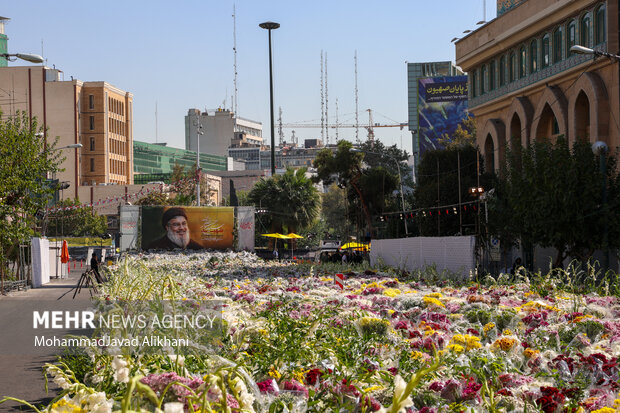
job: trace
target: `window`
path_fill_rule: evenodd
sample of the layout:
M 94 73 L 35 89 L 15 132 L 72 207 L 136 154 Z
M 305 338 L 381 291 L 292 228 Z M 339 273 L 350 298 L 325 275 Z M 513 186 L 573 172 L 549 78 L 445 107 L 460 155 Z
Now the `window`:
M 591 40 L 590 36 L 591 22 L 590 14 L 588 12 L 582 16 L 580 23 L 580 42 L 582 46 L 586 47 L 590 47 Z
M 538 55 L 537 44 L 537 40 L 533 40 L 530 44 L 530 51 L 529 49 L 530 57 L 530 63 L 529 67 L 530 73 L 535 73 L 538 69 Z
M 95 170 L 95 160 L 94 158 L 90 158 L 90 172 L 94 172 Z
M 483 65 L 481 69 L 480 88 L 480 93 L 481 95 L 485 93 L 486 93 L 486 85 L 488 74 L 486 65 Z
M 571 47 L 575 45 L 577 40 L 576 35 L 576 25 L 575 21 L 572 21 L 568 23 L 567 28 L 566 41 L 567 49 L 567 53 L 569 52 Z
M 94 137 L 90 137 L 90 151 L 94 151 L 95 149 L 95 139 Z
M 89 95 L 89 109 L 94 109 L 94 95 Z
M 605 5 L 601 5 L 596 9 L 595 16 L 595 44 L 598 45 L 606 41 L 606 20 Z
M 495 89 L 496 66 L 496 62 L 494 59 L 489 65 L 489 91 L 491 91 Z
M 553 63 L 561 62 L 562 58 L 562 28 L 560 27 L 554 31 L 553 36 Z
M 501 56 L 499 62 L 499 87 L 504 86 L 505 82 L 505 73 L 506 75 L 505 68 L 505 56 Z
M 515 80 L 515 54 L 513 53 L 511 53 L 509 57 L 509 63 L 508 61 L 509 69 L 509 81 L 512 82 Z
M 90 116 L 90 130 L 94 130 L 95 128 L 95 118 L 94 116 Z
M 519 78 L 522 78 L 526 76 L 526 50 L 524 46 L 522 46 L 519 51 Z
M 542 39 L 542 67 L 544 68 L 549 66 L 550 64 L 550 38 L 549 34 L 545 34 Z
M 478 75 L 478 71 L 474 69 L 471 81 L 472 98 L 477 96 L 477 91 Z

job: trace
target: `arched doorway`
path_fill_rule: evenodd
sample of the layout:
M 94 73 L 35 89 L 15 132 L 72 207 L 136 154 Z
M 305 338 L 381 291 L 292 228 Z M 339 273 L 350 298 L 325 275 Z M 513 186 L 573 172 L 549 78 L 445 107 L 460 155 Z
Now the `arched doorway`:
M 575 119 L 575 141 L 590 141 L 590 103 L 588 97 L 584 91 L 580 91 L 576 100 L 574 109 Z
M 485 170 L 489 172 L 495 171 L 495 146 L 490 132 L 486 137 L 484 145 L 484 162 Z

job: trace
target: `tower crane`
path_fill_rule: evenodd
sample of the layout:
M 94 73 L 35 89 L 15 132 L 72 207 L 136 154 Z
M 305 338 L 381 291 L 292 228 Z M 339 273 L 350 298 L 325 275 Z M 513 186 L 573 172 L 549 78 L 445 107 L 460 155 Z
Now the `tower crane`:
M 369 141 L 373 141 L 375 137 L 374 128 L 393 127 L 398 127 L 402 130 L 404 128 L 408 125 L 407 123 L 387 124 L 381 124 L 373 122 L 372 111 L 371 109 L 366 109 L 369 114 L 369 120 L 368 125 L 342 124 L 330 124 L 327 126 L 319 124 L 290 123 L 286 123 L 282 124 L 282 128 L 313 128 L 320 129 L 326 127 L 333 129 L 340 128 L 355 128 L 362 127 L 367 130 L 367 138 Z

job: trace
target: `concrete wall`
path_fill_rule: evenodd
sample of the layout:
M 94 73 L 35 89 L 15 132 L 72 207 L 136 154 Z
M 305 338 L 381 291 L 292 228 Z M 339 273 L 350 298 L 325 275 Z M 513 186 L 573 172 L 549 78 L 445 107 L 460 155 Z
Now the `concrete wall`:
M 373 240 L 370 253 L 370 261 L 372 266 L 383 263 L 393 267 L 410 271 L 433 265 L 440 271 L 445 270 L 459 274 L 464 278 L 469 276 L 471 270 L 475 269 L 475 236 L 459 236 L 457 237 L 422 237 L 394 239 Z

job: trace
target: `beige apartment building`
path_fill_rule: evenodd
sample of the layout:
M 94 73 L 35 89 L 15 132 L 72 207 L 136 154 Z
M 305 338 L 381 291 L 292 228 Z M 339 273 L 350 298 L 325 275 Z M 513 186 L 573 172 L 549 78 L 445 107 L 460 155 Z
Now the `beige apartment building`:
M 475 117 L 477 125 L 477 142 L 484 156 L 486 170 L 497 170 L 505 160 L 508 145 L 527 145 L 538 139 L 545 138 L 554 139 L 563 134 L 571 143 L 578 139 L 592 142 L 604 140 L 613 151 L 620 145 L 620 113 L 619 62 L 608 58 L 572 53 L 570 47 L 578 45 L 614 54 L 619 51 L 618 0 L 497 0 L 498 17 L 456 42 L 456 64 L 469 74 L 469 110 Z
M 85 82 L 76 79 L 64 80 L 62 71 L 41 66 L 16 66 L 14 67 L 0 67 L 0 108 L 3 117 L 12 116 L 19 111 L 24 111 L 31 117 L 36 117 L 40 126 L 44 126 L 48 142 L 53 142 L 55 138 L 59 137 L 58 147 L 79 143 L 83 145 L 81 149 L 62 149 L 64 160 L 62 167 L 64 171 L 57 173 L 56 178 L 70 183 L 70 187 L 64 192 L 65 197 L 79 197 L 81 186 L 108 184 L 129 185 L 133 184 L 133 173 L 132 94 L 119 89 L 103 81 Z

